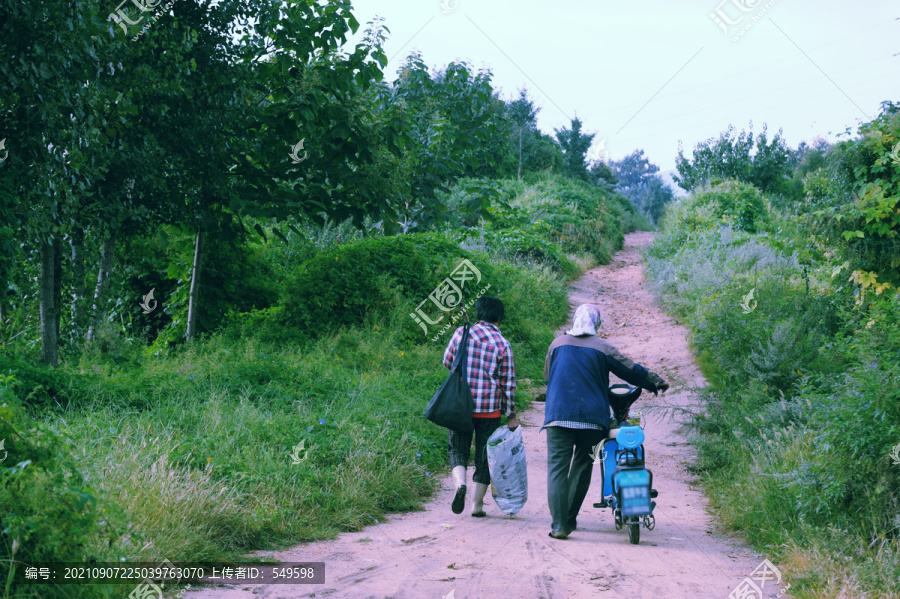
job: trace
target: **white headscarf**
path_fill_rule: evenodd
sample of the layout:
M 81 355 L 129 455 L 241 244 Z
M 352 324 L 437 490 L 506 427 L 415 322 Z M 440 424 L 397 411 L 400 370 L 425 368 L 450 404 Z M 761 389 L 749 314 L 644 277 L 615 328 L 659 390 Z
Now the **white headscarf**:
M 571 330 L 566 333 L 573 336 L 594 335 L 601 324 L 601 315 L 598 307 L 588 304 L 582 304 L 576 310 L 573 321 L 573 326 Z

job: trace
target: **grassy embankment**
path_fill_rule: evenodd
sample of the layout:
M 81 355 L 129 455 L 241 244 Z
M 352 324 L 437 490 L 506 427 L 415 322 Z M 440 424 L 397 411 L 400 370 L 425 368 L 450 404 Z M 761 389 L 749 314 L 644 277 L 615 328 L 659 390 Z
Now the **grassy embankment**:
M 900 468 L 888 455 L 900 436 L 900 300 L 893 289 L 881 297 L 847 282 L 848 272 L 835 273 L 837 251 L 814 234 L 808 219 L 776 210 L 752 187 L 728 182 L 696 192 L 669 209 L 663 228 L 646 256 L 651 284 L 662 303 L 690 329 L 693 348 L 711 387 L 701 391 L 707 412 L 694 418 L 693 426 L 699 458 L 694 471 L 701 474 L 716 511 L 726 523 L 743 534 L 780 569 L 796 598 L 897 597 L 900 578 Z

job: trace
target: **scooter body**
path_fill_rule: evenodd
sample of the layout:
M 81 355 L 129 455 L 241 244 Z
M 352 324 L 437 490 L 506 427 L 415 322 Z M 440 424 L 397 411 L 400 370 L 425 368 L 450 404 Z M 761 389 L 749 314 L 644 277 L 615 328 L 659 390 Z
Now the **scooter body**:
M 656 503 L 651 500 L 657 496 L 657 492 L 652 488 L 653 478 L 652 472 L 646 468 L 645 461 L 643 419 L 639 417 L 610 430 L 609 436 L 595 448 L 595 464 L 600 463 L 603 485 L 602 492 L 603 502 L 593 504 L 598 508 L 608 508 L 612 510 L 616 529 L 620 530 L 624 526 L 628 527 L 629 541 L 633 544 L 639 544 L 641 526 L 652 531 L 656 524 L 653 513 Z M 639 394 L 639 389 L 629 388 L 634 400 Z M 617 385 L 620 389 L 628 385 Z

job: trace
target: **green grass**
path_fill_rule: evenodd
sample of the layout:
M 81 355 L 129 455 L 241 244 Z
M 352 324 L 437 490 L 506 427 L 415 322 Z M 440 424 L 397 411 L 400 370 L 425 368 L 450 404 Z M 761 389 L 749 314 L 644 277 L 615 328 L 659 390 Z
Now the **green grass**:
M 424 404 L 446 375 L 441 363 L 443 343 L 400 347 L 392 337 L 359 330 L 348 330 L 304 348 L 281 348 L 248 340 L 233 342 L 215 338 L 197 343 L 179 356 L 137 367 L 134 378 L 117 382 L 115 374 L 101 380 L 95 390 L 96 401 L 62 416 L 86 478 L 124 508 L 153 541 L 152 556 L 213 558 L 256 547 L 328 538 L 341 531 L 357 530 L 390 512 L 414 510 L 434 490 L 435 480 L 446 464 L 444 431 L 423 420 Z M 519 346 L 519 377 L 539 377 L 537 353 Z M 305 447 L 300 465 L 292 464 L 292 449 L 302 441 Z M 134 547 L 129 559 L 146 557 L 142 548 Z
M 279 347 L 250 340 L 234 341 L 215 337 L 194 343 L 190 348 L 167 359 L 145 357 L 126 372 L 101 370 L 89 392 L 95 399 L 43 420 L 58 431 L 80 474 L 98 498 L 97 510 L 114 505 L 126 515 L 113 545 L 94 533 L 85 550 L 86 556 L 103 561 L 207 561 L 234 558 L 254 549 L 286 547 L 301 542 L 325 539 L 375 523 L 387 513 L 419 510 L 447 470 L 446 432 L 422 418 L 425 404 L 447 374 L 441 363 L 444 343 L 400 346 L 393 337 L 362 330 L 347 330 L 304 347 Z M 540 350 L 514 342 L 518 377 L 540 379 Z M 521 410 L 529 405 L 527 387 L 521 385 L 516 400 Z

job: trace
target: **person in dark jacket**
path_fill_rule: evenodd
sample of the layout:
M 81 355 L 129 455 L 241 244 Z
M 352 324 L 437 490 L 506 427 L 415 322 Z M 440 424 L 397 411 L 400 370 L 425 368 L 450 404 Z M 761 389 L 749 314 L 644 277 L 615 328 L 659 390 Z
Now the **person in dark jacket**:
M 552 520 L 550 537 L 564 539 L 577 528 L 577 516 L 590 485 L 593 462 L 591 448 L 607 437 L 610 427 L 610 407 L 608 393 L 610 372 L 631 384 L 654 392 L 667 390 L 669 386 L 660 376 L 628 358 L 595 334 L 601 323 L 600 311 L 595 305 L 583 304 L 577 308 L 572 329 L 554 340 L 548 350 L 545 361 L 544 376 L 548 383 L 543 428 L 547 429 L 548 465 L 548 497 Z

